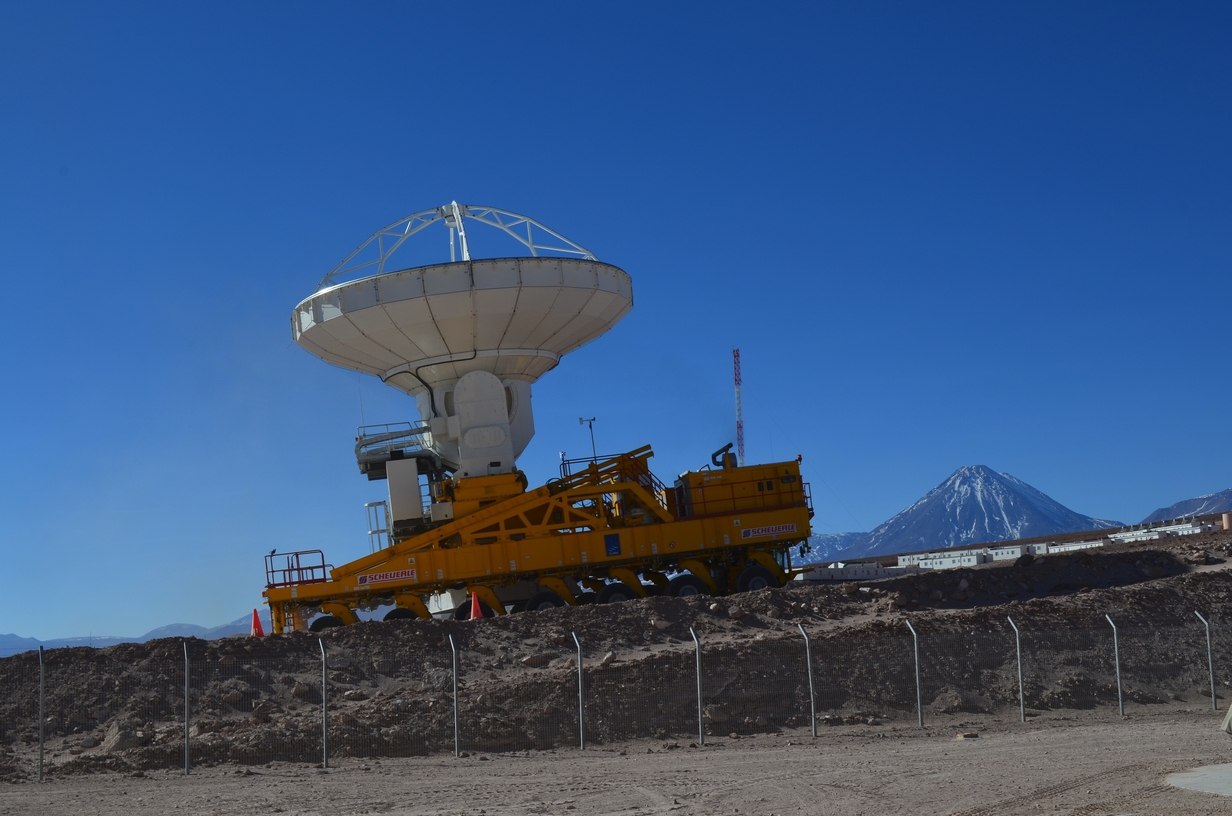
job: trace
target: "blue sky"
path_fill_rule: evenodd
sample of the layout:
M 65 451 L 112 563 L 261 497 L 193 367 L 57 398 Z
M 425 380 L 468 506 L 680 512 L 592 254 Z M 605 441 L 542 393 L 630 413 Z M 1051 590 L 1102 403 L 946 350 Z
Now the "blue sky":
M 743 350 L 748 459 L 804 458 L 821 532 L 871 529 L 966 463 L 1012 473 L 1081 513 L 1135 522 L 1163 504 L 1232 486 L 1225 448 L 1232 391 L 1229 369 L 1232 13 L 1226 4 L 1035 3 L 597 4 L 6 4 L 0 8 L 0 264 L 3 292 L 0 422 L 0 631 L 36 637 L 139 633 L 171 621 L 216 625 L 257 606 L 268 549 L 322 548 L 336 564 L 367 552 L 362 504 L 383 490 L 358 475 L 350 449 L 362 402 L 367 422 L 415 418 L 413 402 L 372 379 L 330 367 L 290 344 L 289 313 L 328 269 L 380 226 L 452 199 L 528 213 L 632 274 L 636 307 L 614 331 L 568 357 L 534 387 L 538 434 L 520 461 L 534 484 L 552 476 L 559 450 L 585 454 L 590 440 L 575 418 L 594 415 L 601 450 L 653 444 L 661 477 L 700 465 L 735 435 L 730 348 Z M 427 251 L 447 252 L 443 235 L 425 236 Z

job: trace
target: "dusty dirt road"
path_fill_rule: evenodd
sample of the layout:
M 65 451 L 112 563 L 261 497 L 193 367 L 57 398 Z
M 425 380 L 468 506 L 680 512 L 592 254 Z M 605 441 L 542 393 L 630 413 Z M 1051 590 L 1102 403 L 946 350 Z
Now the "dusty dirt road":
M 82 775 L 0 787 L 0 814 L 231 814 L 276 813 L 345 816 L 352 814 L 894 814 L 1177 814 L 1232 814 L 1232 798 L 1175 789 L 1164 782 L 1166 773 L 1232 760 L 1232 741 L 1216 729 L 1220 716 L 1212 711 L 1174 711 L 1123 721 L 1103 710 L 1081 714 L 1055 711 L 1022 724 L 967 717 L 937 720 L 922 730 L 907 724 L 823 728 L 816 741 L 804 730 L 737 739 L 715 739 L 704 748 L 640 741 L 598 748 L 452 757 L 341 761 L 325 772 L 305 765 L 275 764 L 248 769 L 205 768 L 188 776 L 159 770 L 138 777 L 115 774 Z M 955 739 L 958 733 L 979 732 L 976 739 Z

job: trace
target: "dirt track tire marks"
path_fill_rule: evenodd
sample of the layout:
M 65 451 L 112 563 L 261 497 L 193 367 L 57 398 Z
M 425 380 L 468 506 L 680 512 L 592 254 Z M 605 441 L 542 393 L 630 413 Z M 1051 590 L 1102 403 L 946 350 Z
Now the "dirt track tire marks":
M 1104 802 L 1094 803 L 1080 807 L 1070 812 L 1070 816 L 1098 816 L 1102 814 L 1118 812 L 1127 807 L 1131 807 L 1145 800 L 1170 790 L 1170 786 L 1162 784 L 1155 784 L 1134 793 Z
M 992 816 L 1013 808 L 1039 801 L 1041 799 L 1050 798 L 1102 779 L 1130 774 L 1134 771 L 1144 769 L 1150 765 L 1147 763 L 1136 763 L 1111 769 L 1047 787 L 1037 789 L 1025 794 L 988 805 L 954 813 L 952 816 Z

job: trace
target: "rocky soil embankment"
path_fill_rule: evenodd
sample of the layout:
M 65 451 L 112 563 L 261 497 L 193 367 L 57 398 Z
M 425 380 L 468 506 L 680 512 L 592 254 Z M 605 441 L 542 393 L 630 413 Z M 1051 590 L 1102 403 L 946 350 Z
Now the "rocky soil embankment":
M 704 718 L 712 734 L 740 734 L 808 724 L 808 692 L 800 625 L 811 635 L 820 721 L 833 725 L 914 716 L 915 688 L 908 619 L 920 635 L 924 706 L 931 713 L 1017 711 L 1018 693 L 1010 615 L 1023 633 L 1027 705 L 1038 710 L 1117 704 L 1108 614 L 1118 623 L 1128 703 L 1143 705 L 1187 705 L 1199 699 L 1207 682 L 1206 666 L 1196 655 L 1205 642 L 1195 609 L 1212 621 L 1217 654 L 1232 657 L 1232 574 L 1222 568 L 1232 536 L 1214 534 L 1168 548 L 1140 546 L 1045 557 L 1027 565 L 1000 564 L 861 584 L 807 584 L 716 599 L 654 597 L 622 604 L 569 608 L 476 621 L 397 621 L 330 630 L 322 638 L 329 654 L 330 744 L 335 755 L 408 755 L 454 750 L 450 634 L 459 651 L 463 748 L 489 751 L 573 745 L 577 735 L 576 632 L 583 644 L 589 740 L 598 742 L 640 737 L 678 737 L 696 733 L 696 680 L 691 626 L 703 642 Z M 65 773 L 175 766 L 183 761 L 184 641 L 171 639 L 99 649 L 61 649 L 46 653 L 49 772 Z M 260 639 L 188 640 L 193 762 L 259 763 L 275 759 L 316 762 L 320 753 L 321 662 L 317 635 L 297 634 Z M 37 738 L 37 653 L 0 659 L 0 778 L 27 779 Z

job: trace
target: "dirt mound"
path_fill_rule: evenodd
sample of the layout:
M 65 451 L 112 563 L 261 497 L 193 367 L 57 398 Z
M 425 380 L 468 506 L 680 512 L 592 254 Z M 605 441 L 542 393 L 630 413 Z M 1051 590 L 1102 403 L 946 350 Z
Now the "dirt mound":
M 1204 632 L 1194 610 L 1211 620 L 1217 654 L 1232 654 L 1232 577 L 1219 563 L 1226 538 L 1186 543 L 1183 551 L 1140 547 L 1049 556 L 1025 565 L 997 565 L 860 584 L 807 584 L 720 598 L 649 598 L 620 604 L 566 608 L 473 621 L 399 620 L 328 630 L 321 637 L 329 656 L 327 689 L 331 756 L 405 756 L 455 750 L 452 639 L 459 663 L 458 717 L 461 749 L 502 751 L 574 745 L 578 738 L 577 636 L 581 638 L 588 741 L 696 735 L 698 700 L 692 628 L 702 641 L 703 721 L 710 734 L 747 734 L 808 724 L 809 692 L 801 625 L 812 638 L 813 677 L 821 723 L 832 725 L 916 716 L 914 644 L 905 620 L 920 634 L 921 704 L 929 714 L 1018 712 L 1016 644 L 1007 616 L 1021 629 L 1026 706 L 1042 710 L 1118 704 L 1109 614 L 1119 627 L 1124 701 L 1141 706 L 1196 700 L 1208 685 Z M 183 762 L 186 643 L 193 764 L 318 761 L 321 753 L 321 658 L 317 635 L 295 633 L 262 639 L 179 640 L 55 650 L 45 654 L 48 770 L 57 774 L 179 766 Z M 0 780 L 28 779 L 37 738 L 37 652 L 0 659 Z

